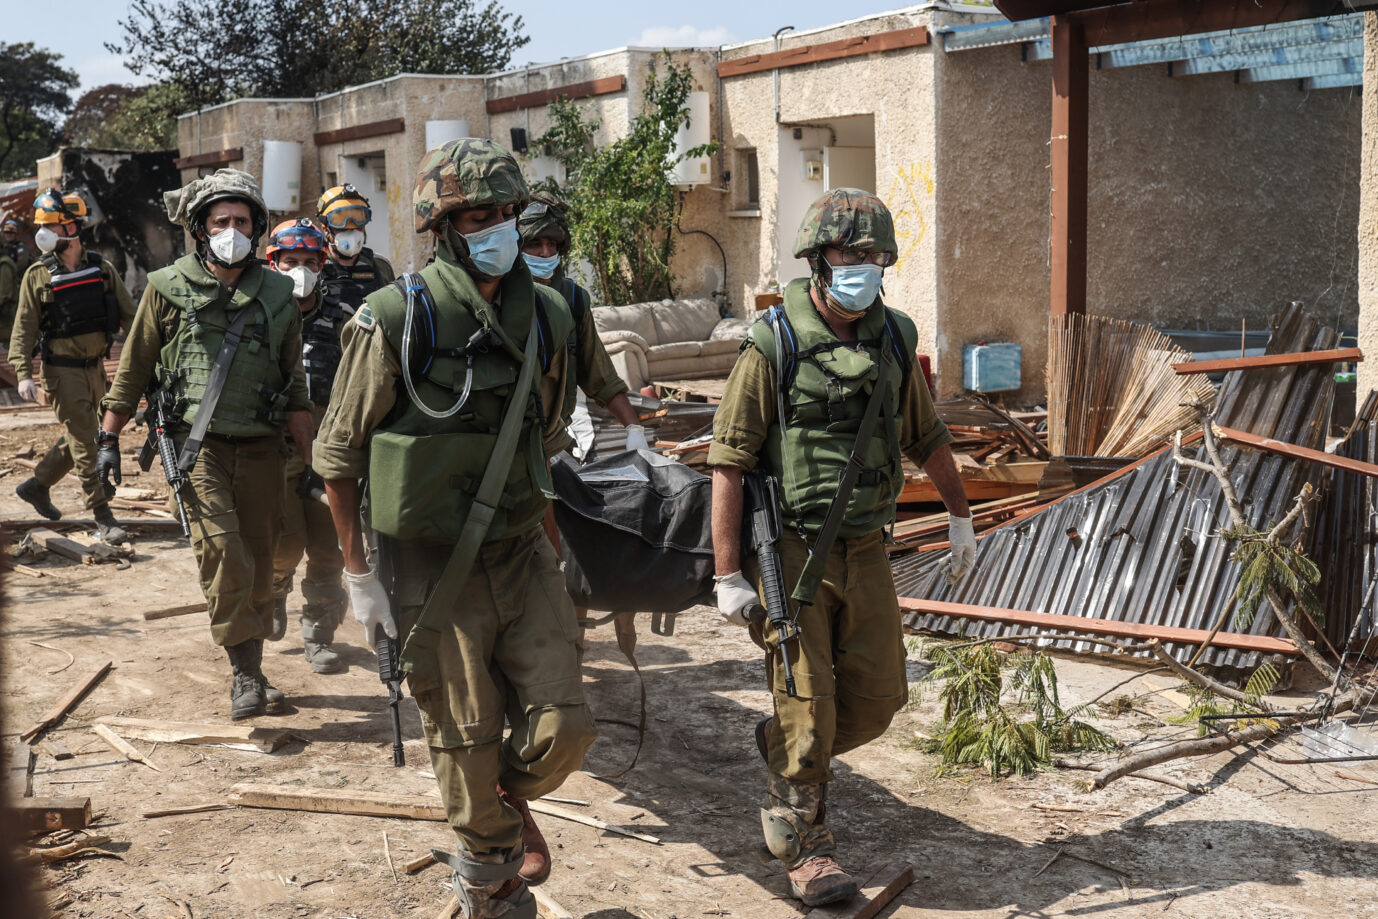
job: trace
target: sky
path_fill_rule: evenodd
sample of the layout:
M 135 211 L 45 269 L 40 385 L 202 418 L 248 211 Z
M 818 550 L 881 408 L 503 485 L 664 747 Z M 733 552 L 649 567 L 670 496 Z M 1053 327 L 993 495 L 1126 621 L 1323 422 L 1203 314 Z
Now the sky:
M 877 0 L 852 7 L 822 0 L 793 0 L 788 4 L 745 3 L 740 0 L 698 0 L 691 4 L 665 4 L 631 0 L 509 0 L 503 4 L 507 11 L 522 16 L 530 43 L 517 51 L 510 66 L 517 67 L 582 55 L 626 45 L 651 46 L 697 45 L 712 46 L 769 36 L 783 26 L 807 29 L 905 6 L 905 0 Z M 128 16 L 125 0 L 67 0 L 60 4 L 62 23 L 57 27 L 49 15 L 21 15 L 21 11 L 34 9 L 24 0 L 0 0 L 0 21 L 4 21 L 3 42 L 33 42 L 63 55 L 63 64 L 79 73 L 82 91 L 108 83 L 139 83 L 147 80 L 128 71 L 123 60 L 105 49 L 102 42 L 120 37 L 119 20 Z

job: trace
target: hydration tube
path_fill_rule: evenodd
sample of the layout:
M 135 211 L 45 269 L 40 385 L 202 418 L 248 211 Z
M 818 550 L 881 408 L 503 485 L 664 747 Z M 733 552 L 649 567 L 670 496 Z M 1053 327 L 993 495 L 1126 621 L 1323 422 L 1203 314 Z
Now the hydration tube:
M 402 376 L 407 393 L 414 404 L 426 415 L 435 419 L 443 419 L 453 416 L 464 406 L 470 395 L 473 377 L 473 353 L 466 354 L 466 372 L 463 390 L 458 400 L 448 410 L 438 411 L 425 404 L 418 393 L 411 375 L 412 333 L 415 305 L 415 292 L 421 289 L 418 279 L 408 276 L 406 288 L 406 311 L 403 331 L 402 352 Z

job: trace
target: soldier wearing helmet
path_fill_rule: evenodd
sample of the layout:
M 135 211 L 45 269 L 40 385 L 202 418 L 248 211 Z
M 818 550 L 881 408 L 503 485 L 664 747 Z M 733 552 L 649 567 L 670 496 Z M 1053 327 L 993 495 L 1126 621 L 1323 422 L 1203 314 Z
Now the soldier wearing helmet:
M 231 663 L 230 714 L 234 720 L 285 710 L 284 694 L 269 684 L 261 669 L 263 642 L 273 629 L 273 553 L 281 516 L 281 491 L 265 485 L 283 480 L 281 443 L 285 426 L 303 460 L 309 465 L 312 423 L 302 360 L 302 321 L 290 278 L 265 267 L 253 254 L 267 227 L 268 212 L 256 182 L 247 174 L 227 167 L 163 196 L 169 217 L 192 234 L 197 250 L 150 274 L 113 383 L 105 399 L 98 466 L 103 478 L 122 479 L 118 435 L 146 391 L 172 408 L 168 421 L 178 453 L 177 464 L 191 482 L 183 493 L 202 590 L 208 604 L 212 639 L 224 648 Z
M 533 280 L 520 254 L 516 219 L 530 195 L 513 155 L 490 141 L 466 137 L 430 151 L 421 164 L 413 196 L 416 230 L 436 239 L 435 261 L 370 295 L 345 328 L 338 380 L 316 442 L 315 468 L 323 476 L 344 555 L 352 610 L 371 637 L 381 632 L 401 640 L 401 665 L 419 709 L 433 767 L 460 852 L 445 856 L 465 916 L 533 919 L 537 910 L 527 885 L 541 882 L 550 870 L 549 854 L 524 801 L 554 791 L 581 762 L 596 733 L 585 700 L 573 639 L 577 626 L 555 554 L 541 526 L 549 499 L 548 457 L 568 443 L 560 413 L 571 368 L 566 341 L 574 326 L 565 300 Z M 364 551 L 358 479 L 368 477 L 368 516 L 381 550 L 370 562 Z
M 913 371 L 917 334 L 911 319 L 885 305 L 880 294 L 884 268 L 895 263 L 897 250 L 891 214 L 876 195 L 840 187 L 813 203 L 799 228 L 794 256 L 807 259 L 811 277 L 788 283 L 783 303 L 753 325 L 726 385 L 707 462 L 713 467 L 713 537 L 719 612 L 731 623 L 750 626 L 752 639 L 764 649 L 774 714 L 757 725 L 756 739 L 769 773 L 761 814 L 766 848 L 787 870 L 791 893 L 809 907 L 848 899 L 858 887 L 836 861 L 834 837 L 825 822 L 825 794 L 831 758 L 879 737 L 908 698 L 899 612 L 884 545 L 884 528 L 894 520 L 906 455 L 933 479 L 950 513 L 951 580 L 964 576 L 974 561 L 975 544 L 967 502 L 952 458 L 949 432 L 938 418 L 921 374 Z M 782 534 L 778 543 L 789 609 L 800 633 L 787 641 L 797 692 L 788 693 L 777 629 L 764 622 L 748 622 L 748 614 L 762 602 L 759 566 L 742 552 L 743 474 L 757 468 L 777 479 Z M 850 461 L 857 467 L 851 496 L 839 496 L 839 482 Z
M 329 296 L 353 310 L 358 308 L 366 295 L 394 281 L 395 273 L 390 263 L 365 245 L 367 224 L 371 221 L 372 213 L 368 202 L 351 183 L 327 189 L 317 202 L 317 221 L 324 230 L 329 246 L 323 277 L 326 291 Z
M 36 401 L 38 385 L 33 378 L 35 353 L 42 358 L 39 381 L 66 433 L 39 462 L 32 477 L 19 484 L 15 493 L 48 519 L 60 519 L 61 511 L 51 502 L 50 489 L 72 470 L 81 483 L 85 506 L 91 510 L 101 537 L 112 544 L 122 543 L 127 535 L 114 518 L 98 476 L 96 437 L 99 425 L 99 406 L 107 385 L 104 360 L 120 327 L 128 328 L 134 316 L 134 305 L 115 267 L 97 252 L 84 250 L 80 232 L 90 210 L 81 195 L 49 188 L 35 198 L 36 242 L 45 254 L 24 273 L 9 342 L 9 360 L 15 371 L 21 398 Z
M 344 564 L 329 510 L 320 500 L 322 481 L 304 461 L 289 437 L 284 446 L 283 522 L 274 553 L 274 625 L 269 641 L 282 640 L 287 629 L 287 599 L 304 553 L 308 564 L 301 587 L 303 600 L 300 623 L 306 661 L 313 672 L 326 674 L 344 671 L 346 665 L 332 646 L 334 633 L 342 622 L 347 602 L 342 578 Z M 302 317 L 302 355 L 314 425 L 318 425 L 329 399 L 341 353 L 338 335 L 354 311 L 334 298 L 321 278 L 326 262 L 326 237 L 310 219 L 303 218 L 281 222 L 273 229 L 265 254 L 270 267 L 292 279 L 294 296 Z
M 0 346 L 7 347 L 11 333 L 13 319 L 17 306 L 20 280 L 32 261 L 31 254 L 20 238 L 21 228 L 17 218 L 7 215 L 0 222 Z

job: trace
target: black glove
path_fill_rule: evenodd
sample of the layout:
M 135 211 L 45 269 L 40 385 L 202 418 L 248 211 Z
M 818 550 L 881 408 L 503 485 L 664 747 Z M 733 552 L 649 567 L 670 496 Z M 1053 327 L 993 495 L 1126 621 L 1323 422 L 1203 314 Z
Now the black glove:
M 324 490 L 323 478 L 308 465 L 299 478 L 296 488 L 297 495 L 304 499 L 312 498 L 311 492 L 316 489 Z
M 102 431 L 97 436 L 98 451 L 96 468 L 98 479 L 107 491 L 113 491 L 114 486 L 122 483 L 121 461 L 119 449 L 118 436 Z M 112 474 L 114 484 L 111 484 Z

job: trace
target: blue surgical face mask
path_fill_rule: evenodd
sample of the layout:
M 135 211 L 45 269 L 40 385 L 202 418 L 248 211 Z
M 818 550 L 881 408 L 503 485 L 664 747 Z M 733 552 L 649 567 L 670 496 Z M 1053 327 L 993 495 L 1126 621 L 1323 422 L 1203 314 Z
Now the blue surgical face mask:
M 477 272 L 490 277 L 502 277 L 511 271 L 519 251 L 520 241 L 515 217 L 478 232 L 464 235 L 469 251 L 469 256 Z
M 533 276 L 539 279 L 544 280 L 551 278 L 560 263 L 560 256 L 541 257 L 526 253 L 522 254 Z
M 832 279 L 827 289 L 828 295 L 844 310 L 859 313 L 869 309 L 876 301 L 882 281 L 883 270 L 880 266 L 868 263 L 854 266 L 831 265 Z

